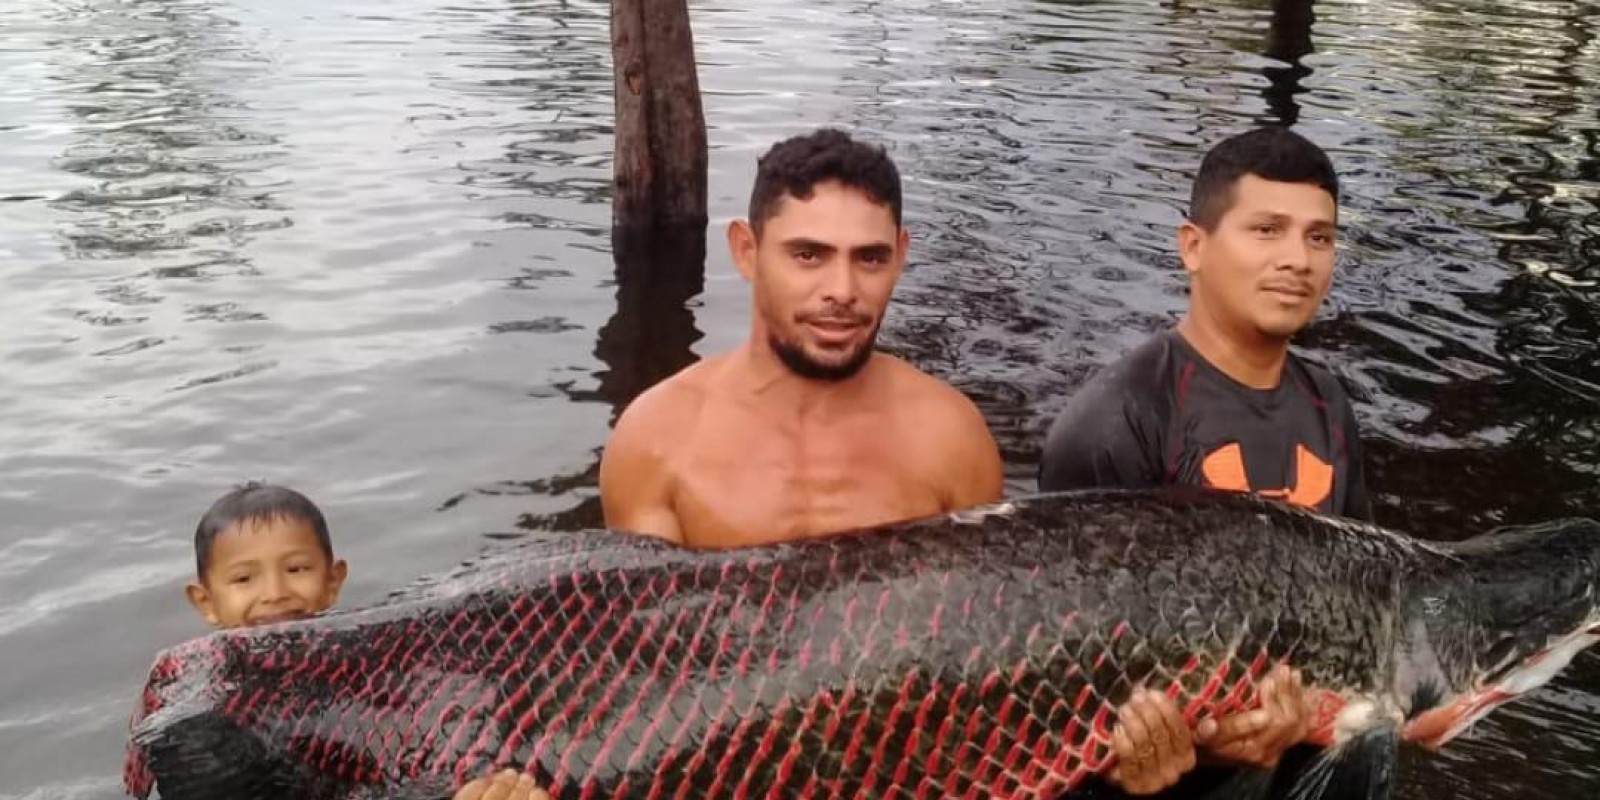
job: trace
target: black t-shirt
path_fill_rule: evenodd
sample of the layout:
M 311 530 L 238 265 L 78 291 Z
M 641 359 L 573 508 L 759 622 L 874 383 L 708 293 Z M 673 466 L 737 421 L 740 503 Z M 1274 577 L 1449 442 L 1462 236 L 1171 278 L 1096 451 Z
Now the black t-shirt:
M 1157 335 L 1089 381 L 1058 415 L 1047 436 L 1039 472 L 1040 491 L 1103 487 L 1146 488 L 1173 483 L 1251 492 L 1335 515 L 1370 520 L 1371 512 L 1365 485 L 1358 429 L 1349 399 L 1331 374 L 1290 354 L 1278 387 L 1261 391 L 1240 384 L 1209 363 L 1173 329 Z

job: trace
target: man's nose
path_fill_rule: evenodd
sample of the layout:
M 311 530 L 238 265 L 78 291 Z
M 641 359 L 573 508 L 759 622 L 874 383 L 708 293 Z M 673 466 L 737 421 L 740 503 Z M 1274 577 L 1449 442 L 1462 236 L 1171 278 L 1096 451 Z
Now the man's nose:
M 825 301 L 835 305 L 850 306 L 854 304 L 858 295 L 858 289 L 856 271 L 851 267 L 848 258 L 838 257 L 826 267 L 822 294 Z
M 1311 247 L 1304 237 L 1289 237 L 1279 254 L 1280 268 L 1289 269 L 1299 273 L 1309 271 L 1311 260 Z

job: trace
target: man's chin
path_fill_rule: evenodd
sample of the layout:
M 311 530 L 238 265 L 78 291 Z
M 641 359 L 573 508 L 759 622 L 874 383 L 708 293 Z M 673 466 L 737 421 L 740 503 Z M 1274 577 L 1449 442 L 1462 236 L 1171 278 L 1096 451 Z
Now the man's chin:
M 1310 320 L 1273 320 L 1256 326 L 1259 334 L 1265 339 L 1272 341 L 1287 342 L 1291 340 L 1309 325 Z
M 848 352 L 828 351 L 820 354 L 812 348 L 774 341 L 771 347 L 783 364 L 796 375 L 805 379 L 835 382 L 846 380 L 857 374 L 872 356 L 872 344 L 867 342 Z

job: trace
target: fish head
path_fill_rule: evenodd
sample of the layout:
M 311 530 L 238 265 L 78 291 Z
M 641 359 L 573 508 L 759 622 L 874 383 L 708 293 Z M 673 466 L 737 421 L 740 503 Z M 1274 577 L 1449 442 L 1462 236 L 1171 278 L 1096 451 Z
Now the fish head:
M 1443 651 L 1453 653 L 1456 691 L 1441 696 L 1426 709 L 1414 711 L 1404 730 L 1404 738 L 1436 750 L 1496 708 L 1541 688 L 1562 671 L 1579 653 L 1600 641 L 1600 521 L 1571 519 L 1500 530 L 1448 547 L 1459 560 L 1457 572 L 1449 577 L 1462 615 L 1444 623 L 1461 629 L 1435 634 L 1435 641 L 1454 639 Z

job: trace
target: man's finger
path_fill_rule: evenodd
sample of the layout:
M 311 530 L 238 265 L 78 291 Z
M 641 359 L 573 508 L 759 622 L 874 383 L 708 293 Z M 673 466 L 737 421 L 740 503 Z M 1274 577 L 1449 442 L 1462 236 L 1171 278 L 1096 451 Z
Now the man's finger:
M 1120 724 L 1113 730 L 1112 747 L 1117 757 L 1117 764 L 1108 776 L 1111 782 L 1126 792 L 1133 793 L 1138 787 L 1141 779 L 1142 765 L 1136 758 L 1135 747 L 1124 725 Z
M 1149 756 L 1149 748 L 1152 744 L 1142 711 L 1143 691 L 1139 691 L 1120 708 L 1120 720 L 1128 739 L 1133 746 L 1135 759 Z
M 1192 738 L 1185 720 L 1175 702 L 1163 692 L 1153 693 L 1151 710 L 1156 716 L 1156 721 L 1160 727 L 1161 733 L 1157 738 L 1158 744 L 1164 744 L 1162 763 L 1181 766 L 1192 751 Z
M 1164 712 L 1163 717 L 1172 745 L 1171 751 L 1173 758 L 1172 764 L 1178 771 L 1179 776 L 1193 768 L 1196 761 L 1194 739 L 1178 705 L 1163 693 L 1161 699 Z
M 1175 744 L 1165 719 L 1168 713 L 1168 704 L 1164 695 L 1147 691 L 1139 703 L 1138 713 L 1142 716 L 1156 766 L 1163 765 L 1171 759 Z
M 1291 689 L 1287 694 L 1285 711 L 1293 722 L 1289 727 L 1283 749 L 1303 742 L 1309 734 L 1313 714 L 1304 684 L 1304 676 L 1299 670 L 1294 670 L 1291 677 Z
M 1285 666 L 1280 668 L 1280 672 L 1276 687 L 1275 699 L 1278 713 L 1282 719 L 1297 719 L 1299 715 L 1296 705 L 1300 702 L 1300 692 L 1294 672 Z
M 1223 748 L 1221 754 L 1235 761 L 1255 764 L 1260 758 L 1262 750 L 1258 742 L 1252 738 L 1244 738 L 1230 743 Z
M 480 778 L 462 787 L 455 796 L 455 800 L 507 800 L 510 796 L 511 790 L 516 784 L 517 774 L 510 770 L 504 770 L 491 777 Z
M 1270 718 L 1268 713 L 1260 708 L 1252 711 L 1227 717 L 1217 720 L 1215 733 L 1207 741 L 1207 746 L 1213 748 L 1222 748 L 1253 736 L 1265 728 Z
M 1300 723 L 1293 741 L 1297 744 L 1306 740 L 1310 733 L 1314 715 L 1312 706 L 1305 688 L 1303 672 L 1296 670 L 1295 675 L 1295 681 L 1298 689 L 1297 706 L 1300 716 Z
M 461 787 L 454 796 L 454 800 L 482 800 L 491 783 L 491 778 L 479 778 Z
M 491 787 L 485 796 L 483 800 L 511 800 L 518 783 L 518 776 L 514 771 L 506 770 L 496 776 Z
M 1112 747 L 1118 759 L 1119 764 L 1125 764 L 1136 763 L 1135 757 L 1136 753 L 1135 745 L 1130 736 L 1126 724 L 1126 716 L 1123 722 L 1118 724 L 1113 732 L 1112 741 Z

